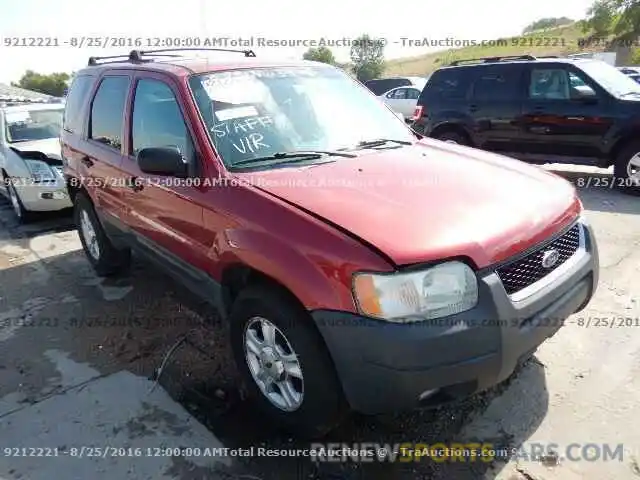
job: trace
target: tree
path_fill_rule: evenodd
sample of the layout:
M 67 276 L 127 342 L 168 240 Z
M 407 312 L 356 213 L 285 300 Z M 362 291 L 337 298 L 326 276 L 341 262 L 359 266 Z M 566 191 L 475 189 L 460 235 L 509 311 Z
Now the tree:
M 609 0 L 596 0 L 589 9 L 587 13 L 587 18 L 582 23 L 583 32 L 592 32 L 593 37 L 600 38 L 608 36 L 611 32 L 614 21 L 615 14 L 610 4 Z
M 632 60 L 633 52 L 632 46 L 637 40 L 640 35 L 640 0 L 595 0 L 588 12 L 587 18 L 583 23 L 583 31 L 592 31 L 591 39 L 595 38 L 599 39 L 613 37 L 607 49 L 615 49 L 617 55 L 616 64 L 626 64 Z
M 18 87 L 57 97 L 63 97 L 67 87 L 67 83 L 70 78 L 69 74 L 64 73 L 41 74 L 28 69 L 17 83 L 12 82 L 12 85 Z
M 369 35 L 365 34 L 355 40 L 351 46 L 350 56 L 356 78 L 362 82 L 379 77 L 384 71 L 384 49 L 385 41 L 382 39 L 372 39 Z
M 543 18 L 536 21 L 527 26 L 523 31 L 524 34 L 539 30 L 549 29 L 563 25 L 566 25 L 574 22 L 573 20 L 567 17 L 546 17 L 548 18 Z
M 603 37 L 610 35 L 614 35 L 616 40 L 635 40 L 640 34 L 640 1 L 636 0 L 596 0 L 589 9 L 587 18 L 583 23 L 583 27 L 585 31 L 593 31 L 596 36 Z
M 333 53 L 327 46 L 321 46 L 316 48 L 309 48 L 303 55 L 303 60 L 308 60 L 315 61 L 335 65 L 336 63 Z

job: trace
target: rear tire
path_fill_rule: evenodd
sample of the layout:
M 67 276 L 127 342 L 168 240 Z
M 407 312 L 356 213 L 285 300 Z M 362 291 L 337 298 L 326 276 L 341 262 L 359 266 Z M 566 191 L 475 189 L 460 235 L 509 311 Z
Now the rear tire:
M 82 192 L 78 192 L 75 197 L 74 216 L 75 221 L 83 248 L 88 259 L 98 276 L 110 276 L 115 275 L 124 271 L 129 267 L 131 259 L 131 253 L 130 249 L 125 249 L 119 250 L 114 247 L 105 232 L 97 216 L 92 203 L 88 196 Z
M 433 139 L 434 138 L 438 140 L 443 141 L 447 143 L 452 143 L 462 145 L 469 145 L 468 139 L 463 135 L 457 132 L 453 131 L 444 131 L 444 132 L 434 135 Z
M 308 313 L 282 290 L 271 285 L 254 285 L 241 292 L 232 306 L 230 332 L 235 360 L 250 398 L 276 427 L 282 427 L 300 437 L 311 438 L 321 437 L 341 422 L 348 410 L 332 361 L 321 336 L 314 326 Z M 273 331 L 273 337 L 262 332 Z M 259 386 L 260 378 L 264 379 Z
M 636 196 L 640 196 L 640 141 L 633 141 L 622 149 L 618 156 L 614 165 L 614 176 L 613 180 L 617 189 L 624 193 Z

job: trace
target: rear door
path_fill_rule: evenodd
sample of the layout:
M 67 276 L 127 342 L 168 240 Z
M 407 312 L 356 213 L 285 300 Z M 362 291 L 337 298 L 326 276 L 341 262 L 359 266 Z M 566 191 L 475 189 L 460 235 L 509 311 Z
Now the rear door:
M 405 115 L 404 111 L 405 111 L 408 88 L 404 87 L 400 87 L 391 90 L 384 95 L 384 100 L 387 105 L 394 111 Z
M 522 81 L 525 69 L 521 64 L 514 63 L 501 65 L 480 66 L 470 69 L 474 74 L 468 109 L 468 114 L 473 123 L 472 129 L 475 142 L 478 147 L 486 150 L 500 152 L 519 151 L 522 147 L 520 140 L 521 132 L 518 122 L 522 106 L 524 94 Z
M 73 111 L 86 114 L 87 124 L 83 125 L 79 118 L 70 118 L 71 113 L 67 107 L 64 128 L 75 130 L 75 135 L 62 135 L 70 140 L 63 142 L 63 156 L 90 195 L 100 215 L 108 220 L 123 221 L 125 210 L 124 199 L 119 184 L 125 180 L 120 169 L 123 152 L 124 120 L 125 106 L 130 93 L 131 75 L 130 71 L 109 71 L 96 81 L 95 87 L 84 108 L 70 105 Z M 80 91 L 78 98 L 70 98 L 69 102 L 76 101 L 80 102 L 88 100 L 86 94 Z M 80 141 L 84 135 L 86 141 Z M 83 84 L 78 88 L 86 88 Z

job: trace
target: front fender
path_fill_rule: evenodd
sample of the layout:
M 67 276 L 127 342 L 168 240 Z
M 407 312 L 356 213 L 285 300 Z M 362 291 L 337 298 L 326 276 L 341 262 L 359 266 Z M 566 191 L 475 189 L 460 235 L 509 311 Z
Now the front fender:
M 31 174 L 23 158 L 18 155 L 10 149 L 6 149 L 4 153 L 4 158 L 5 158 L 3 167 L 9 176 L 13 178 L 30 178 Z
M 239 264 L 248 266 L 274 279 L 290 290 L 307 309 L 329 308 L 351 311 L 355 308 L 351 294 L 349 269 L 347 265 L 335 265 L 335 259 L 326 258 L 321 251 L 305 251 L 286 243 L 280 238 L 267 232 L 245 229 L 228 229 L 219 236 L 212 253 L 212 259 L 217 271 L 213 272 L 214 277 L 221 279 L 226 268 Z

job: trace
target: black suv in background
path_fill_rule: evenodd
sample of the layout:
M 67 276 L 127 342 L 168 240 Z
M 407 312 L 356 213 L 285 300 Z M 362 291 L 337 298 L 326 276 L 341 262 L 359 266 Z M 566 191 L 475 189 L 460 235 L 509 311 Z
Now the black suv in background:
M 640 85 L 614 67 L 598 60 L 549 57 L 527 57 L 495 57 L 457 61 L 434 72 L 419 98 L 414 116 L 413 128 L 417 133 L 442 140 L 496 152 L 534 163 L 568 163 L 590 165 L 606 168 L 614 165 L 613 185 L 628 193 L 640 195 Z

